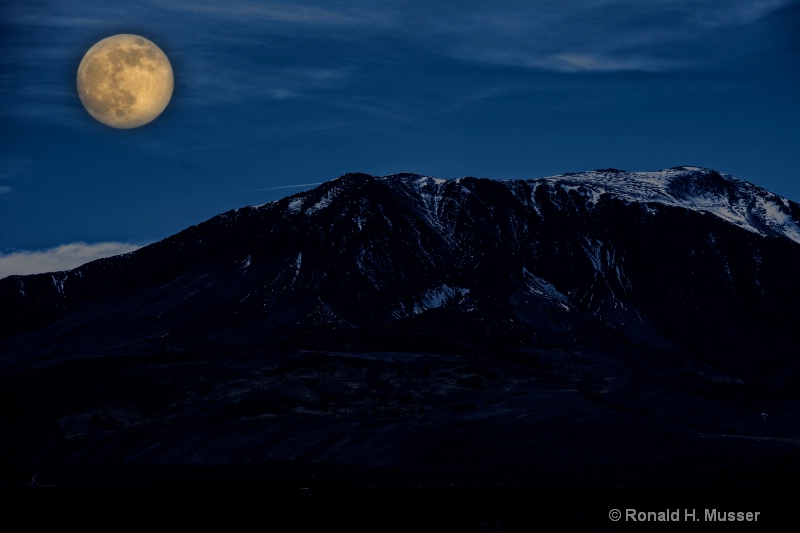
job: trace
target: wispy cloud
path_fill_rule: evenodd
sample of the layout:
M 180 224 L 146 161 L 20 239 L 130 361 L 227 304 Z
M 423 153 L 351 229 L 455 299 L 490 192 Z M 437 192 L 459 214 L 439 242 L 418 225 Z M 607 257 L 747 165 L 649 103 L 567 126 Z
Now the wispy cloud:
M 105 2 L 98 0 L 85 0 L 81 2 L 90 9 L 75 9 L 76 6 L 61 2 L 47 1 L 36 4 L 23 0 L 5 0 L 3 7 L 3 17 L 7 22 L 16 26 L 35 27 L 50 27 L 71 30 L 77 28 L 100 28 L 108 25 L 109 18 L 123 16 L 128 9 L 119 3 Z M 144 5 L 137 6 L 139 10 L 148 6 Z
M 467 61 L 566 72 L 654 71 L 702 65 L 707 59 L 704 55 L 708 50 L 696 47 L 711 31 L 750 24 L 791 2 L 791 0 L 649 0 L 645 2 L 630 0 L 566 0 L 556 3 L 533 0 L 525 2 L 461 2 L 457 4 L 435 3 L 436 16 L 424 17 L 421 10 L 414 16 L 409 11 L 399 11 L 407 21 L 397 29 L 441 54 Z
M 720 26 L 749 24 L 782 7 L 791 4 L 793 0 L 729 0 L 717 2 L 700 2 L 696 4 L 688 2 L 679 3 L 687 13 L 687 17 L 691 22 L 700 26 Z
M 668 60 L 644 56 L 626 56 L 616 57 L 610 55 L 579 53 L 559 53 L 536 61 L 531 61 L 530 66 L 562 72 L 603 72 L 626 71 L 662 71 L 678 65 Z
M 24 158 L 8 155 L 0 155 L 0 179 L 5 179 L 20 176 L 37 165 L 35 161 Z
M 156 4 L 165 8 L 190 13 L 235 19 L 256 20 L 286 24 L 322 27 L 339 26 L 357 26 L 380 23 L 386 20 L 380 8 L 371 7 L 369 2 L 303 1 L 286 2 L 270 1 L 235 0 L 223 2 L 212 0 L 156 0 Z
M 159 0 L 156 5 L 197 17 L 200 22 L 224 27 L 232 21 L 242 25 L 243 31 L 227 37 L 252 39 L 246 29 L 256 27 L 262 30 L 254 41 L 262 45 L 274 37 L 296 39 L 300 27 L 312 32 L 307 37 L 337 42 L 360 40 L 365 43 L 375 36 L 397 39 L 434 54 L 450 56 L 467 61 L 516 66 L 563 72 L 661 70 L 694 64 L 702 59 L 692 54 L 692 43 L 715 29 L 749 24 L 788 4 L 793 0 L 597 0 L 564 0 L 558 3 L 542 0 L 531 0 L 488 2 L 477 0 L 450 2 L 443 0 L 338 0 L 304 0 L 291 2 L 232 0 L 223 3 L 210 0 Z M 687 46 L 687 51 L 675 58 L 675 46 Z M 219 35 L 204 30 L 203 35 Z
M 24 176 L 26 172 L 36 167 L 38 163 L 28 159 L 7 155 L 0 154 L 0 180 L 11 180 L 12 182 L 16 179 Z M 12 189 L 9 185 L 0 184 L 0 194 L 6 194 L 10 193 Z
M 75 242 L 48 249 L 31 251 L 27 250 L 17 251 L 5 254 L 0 253 L 0 279 L 11 275 L 24 275 L 69 270 L 96 259 L 118 255 L 138 249 L 142 245 L 120 242 L 107 242 L 95 243 Z
M 196 64 L 186 98 L 194 104 L 207 105 L 229 102 L 272 100 L 282 100 L 305 97 L 311 92 L 340 85 L 346 81 L 353 71 L 352 67 L 331 68 L 297 67 L 286 68 L 265 66 L 257 69 L 246 68 L 238 57 L 235 61 L 226 61 L 214 52 L 207 57 L 196 56 L 190 60 Z

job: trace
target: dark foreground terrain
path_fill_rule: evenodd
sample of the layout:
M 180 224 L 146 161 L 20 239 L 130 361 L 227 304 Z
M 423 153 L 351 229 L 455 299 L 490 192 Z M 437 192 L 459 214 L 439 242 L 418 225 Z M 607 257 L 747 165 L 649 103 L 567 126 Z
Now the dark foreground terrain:
M 513 356 L 387 352 L 281 351 L 266 346 L 245 348 L 201 348 L 67 360 L 58 364 L 2 374 L 3 405 L 18 407 L 6 413 L 2 457 L 13 460 L 26 485 L 34 474 L 47 475 L 49 465 L 175 465 L 298 464 L 313 466 L 338 465 L 341 471 L 397 470 L 410 477 L 477 482 L 582 485 L 649 485 L 693 482 L 702 484 L 735 483 L 738 476 L 769 475 L 777 482 L 798 452 L 797 401 L 771 397 L 741 384 L 686 379 L 680 387 L 669 375 L 662 378 L 632 367 L 632 363 L 584 351 L 545 350 Z
M 771 396 L 743 385 L 695 379 L 678 380 L 625 355 L 613 358 L 577 348 L 542 349 L 505 356 L 482 353 L 426 353 L 319 349 L 293 350 L 264 344 L 249 346 L 202 346 L 121 353 L 111 357 L 65 357 L 61 363 L 2 373 L 0 387 L 6 411 L 2 448 L 4 489 L 32 501 L 84 502 L 86 497 L 131 496 L 149 499 L 237 496 L 265 498 L 280 512 L 306 505 L 327 510 L 327 520 L 378 528 L 386 517 L 412 528 L 450 524 L 472 530 L 481 525 L 504 524 L 502 531 L 521 530 L 539 522 L 541 513 L 571 523 L 607 528 L 609 505 L 654 509 L 653 505 L 701 509 L 704 505 L 775 506 L 769 494 L 796 490 L 800 464 L 797 400 Z M 297 516 L 298 523 L 322 519 L 318 513 Z

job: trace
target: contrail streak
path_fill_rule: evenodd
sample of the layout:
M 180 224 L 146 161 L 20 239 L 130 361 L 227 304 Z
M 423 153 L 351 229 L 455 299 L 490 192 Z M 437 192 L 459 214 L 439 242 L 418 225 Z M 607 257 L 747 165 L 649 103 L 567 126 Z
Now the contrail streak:
M 258 189 L 243 191 L 241 192 L 251 192 L 264 191 L 281 189 L 290 188 L 309 186 L 322 184 L 322 182 L 317 183 L 312 183 L 292 185 L 279 186 L 275 187 L 266 188 Z

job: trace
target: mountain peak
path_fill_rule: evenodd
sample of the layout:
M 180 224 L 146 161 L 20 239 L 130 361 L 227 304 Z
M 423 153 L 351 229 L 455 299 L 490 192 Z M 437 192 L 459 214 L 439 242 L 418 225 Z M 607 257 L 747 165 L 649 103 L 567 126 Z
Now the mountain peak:
M 746 230 L 763 236 L 784 237 L 800 244 L 800 205 L 748 182 L 712 169 L 690 166 L 682 166 L 651 172 L 631 172 L 614 169 L 606 169 L 577 173 L 572 173 L 527 180 L 533 187 L 544 186 L 553 191 L 564 191 L 573 198 L 582 197 L 588 206 L 592 207 L 602 200 L 618 199 L 624 202 L 641 204 L 650 208 L 657 205 L 679 208 L 712 215 Z

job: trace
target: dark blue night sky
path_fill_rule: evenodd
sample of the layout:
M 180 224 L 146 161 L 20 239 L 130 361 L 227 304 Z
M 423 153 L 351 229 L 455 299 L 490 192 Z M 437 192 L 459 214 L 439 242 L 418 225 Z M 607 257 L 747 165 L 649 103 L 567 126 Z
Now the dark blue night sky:
M 472 176 L 500 179 L 530 178 L 601 168 L 647 171 L 682 165 L 710 167 L 750 181 L 798 202 L 800 195 L 800 3 L 780 0 L 652 0 L 476 1 L 357 0 L 337 1 L 153 0 L 127 1 L 3 0 L 0 15 L 0 275 L 70 268 L 98 256 L 119 253 L 163 238 L 226 210 L 270 201 L 311 187 L 287 187 L 326 181 L 355 170 L 376 175 L 411 172 L 446 178 Z M 169 57 L 176 77 L 172 102 L 156 121 L 135 130 L 114 130 L 95 121 L 82 109 L 74 78 L 82 56 L 97 41 L 117 33 L 139 34 L 155 42 Z

